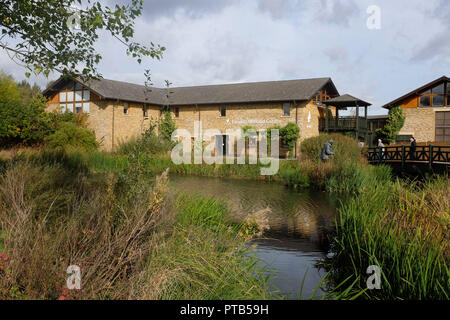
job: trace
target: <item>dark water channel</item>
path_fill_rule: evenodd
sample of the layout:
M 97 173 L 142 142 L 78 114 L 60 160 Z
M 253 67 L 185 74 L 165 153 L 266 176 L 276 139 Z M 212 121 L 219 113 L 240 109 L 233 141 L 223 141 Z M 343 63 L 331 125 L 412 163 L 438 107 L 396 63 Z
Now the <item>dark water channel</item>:
M 326 272 L 315 267 L 316 262 L 327 254 L 328 248 L 328 243 L 326 235 L 333 227 L 338 200 L 322 192 L 299 192 L 288 188 L 278 183 L 198 177 L 188 177 L 172 176 L 171 181 L 171 188 L 177 193 L 197 193 L 206 197 L 211 197 L 225 201 L 231 210 L 234 217 L 241 220 L 256 212 L 266 209 L 268 221 L 270 227 L 261 238 L 250 243 L 256 247 L 254 254 L 259 259 L 261 264 L 271 271 L 270 288 L 288 299 L 297 299 L 304 278 L 302 297 L 309 298 Z M 319 289 L 314 296 L 317 300 L 325 293 Z

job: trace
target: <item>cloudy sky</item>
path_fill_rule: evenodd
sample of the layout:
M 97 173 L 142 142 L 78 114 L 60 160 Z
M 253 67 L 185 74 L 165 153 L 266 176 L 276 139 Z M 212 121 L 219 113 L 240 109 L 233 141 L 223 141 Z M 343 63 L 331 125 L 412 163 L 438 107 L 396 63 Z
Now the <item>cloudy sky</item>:
M 99 71 L 107 78 L 144 84 L 144 69 L 151 68 L 153 84 L 162 87 L 166 78 L 175 86 L 179 86 L 294 79 L 318 77 L 331 77 L 341 94 L 348 93 L 374 103 L 370 114 L 381 114 L 386 112 L 379 107 L 403 94 L 443 75 L 450 76 L 450 0 L 219 0 L 145 0 L 144 13 L 136 22 L 136 40 L 144 44 L 152 41 L 168 48 L 162 61 L 145 60 L 141 66 L 126 56 L 124 48 L 116 41 L 107 37 L 102 38 L 97 45 L 103 56 Z M 24 78 L 24 71 L 9 60 L 4 52 L 0 52 L 0 68 L 9 73 L 19 80 Z M 371 15 L 366 10 L 373 5 L 380 7 L 381 29 L 369 29 L 366 24 Z M 49 80 L 36 77 L 31 79 L 44 86 Z

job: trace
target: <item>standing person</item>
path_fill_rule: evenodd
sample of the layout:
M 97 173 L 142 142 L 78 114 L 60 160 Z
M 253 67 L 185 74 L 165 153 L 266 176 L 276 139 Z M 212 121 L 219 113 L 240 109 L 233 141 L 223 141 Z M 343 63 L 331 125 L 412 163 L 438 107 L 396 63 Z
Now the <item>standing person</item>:
M 415 160 L 416 158 L 416 139 L 412 136 L 410 139 L 410 158 L 411 160 Z
M 382 141 L 382 139 L 378 139 L 379 156 L 380 161 L 382 158 L 384 161 L 385 157 L 385 153 L 384 155 L 385 150 L 385 146 Z

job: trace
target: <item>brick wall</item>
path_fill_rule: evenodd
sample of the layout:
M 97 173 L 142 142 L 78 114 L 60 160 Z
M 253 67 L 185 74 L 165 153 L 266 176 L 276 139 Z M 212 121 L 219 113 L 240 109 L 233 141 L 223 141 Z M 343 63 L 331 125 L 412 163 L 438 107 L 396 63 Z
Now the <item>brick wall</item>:
M 450 111 L 450 107 L 429 108 L 421 107 L 417 107 L 415 108 L 402 108 L 402 111 L 405 117 L 405 121 L 404 125 L 399 134 L 402 135 L 413 135 L 418 142 L 431 142 L 435 140 L 435 111 Z
M 265 129 L 275 125 L 284 126 L 290 122 L 296 122 L 300 129 L 300 137 L 298 144 L 305 139 L 319 134 L 319 111 L 316 105 L 307 103 L 291 104 L 290 116 L 283 116 L 283 103 L 255 103 L 253 104 L 238 104 L 226 105 L 226 116 L 221 118 L 220 105 L 184 106 L 179 107 L 179 117 L 175 118 L 174 107 L 171 108 L 172 117 L 175 121 L 177 128 L 188 130 L 194 137 L 194 121 L 202 121 L 202 131 L 209 129 L 219 129 L 224 135 L 227 129 L 236 130 L 248 125 L 259 129 Z M 100 100 L 90 103 L 90 112 L 88 124 L 89 128 L 93 130 L 103 150 L 110 151 L 117 147 L 120 143 L 140 134 L 144 130 L 149 127 L 151 119 L 157 122 L 160 118 L 160 106 L 152 105 L 147 106 L 148 117 L 144 119 L 142 104 L 128 103 L 128 114 L 124 113 L 125 101 Z M 49 103 L 47 111 L 59 110 L 59 103 Z

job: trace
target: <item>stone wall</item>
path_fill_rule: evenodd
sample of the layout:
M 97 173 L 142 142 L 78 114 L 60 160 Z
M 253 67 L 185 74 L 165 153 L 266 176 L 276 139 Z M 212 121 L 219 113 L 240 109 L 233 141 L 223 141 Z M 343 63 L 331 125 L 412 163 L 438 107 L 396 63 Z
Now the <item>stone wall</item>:
M 312 104 L 306 103 L 291 104 L 290 116 L 283 116 L 283 103 L 262 103 L 225 105 L 226 109 L 226 116 L 221 118 L 220 105 L 182 106 L 178 107 L 179 116 L 175 117 L 175 107 L 171 108 L 172 117 L 175 121 L 177 128 L 188 130 L 194 137 L 194 121 L 201 121 L 203 132 L 208 129 L 219 129 L 224 135 L 227 130 L 237 130 L 249 125 L 258 129 L 266 129 L 275 125 L 284 126 L 290 122 L 297 123 L 300 129 L 300 138 L 297 145 L 297 150 L 299 150 L 298 144 L 305 139 L 319 134 L 319 114 L 318 107 Z M 147 106 L 148 117 L 144 118 L 142 104 L 128 103 L 128 114 L 123 113 L 126 102 L 109 100 L 90 101 L 90 111 L 88 125 L 95 133 L 102 149 L 108 151 L 114 150 L 120 143 L 138 135 L 148 128 L 152 119 L 156 122 L 160 120 L 160 106 L 152 105 Z M 59 103 L 49 103 L 47 111 L 59 110 Z
M 418 142 L 431 142 L 435 141 L 435 112 L 440 111 L 450 111 L 450 107 L 428 108 L 430 107 L 419 107 L 415 108 L 402 108 L 402 111 L 405 117 L 405 121 L 404 125 L 399 134 L 402 135 L 413 135 Z

